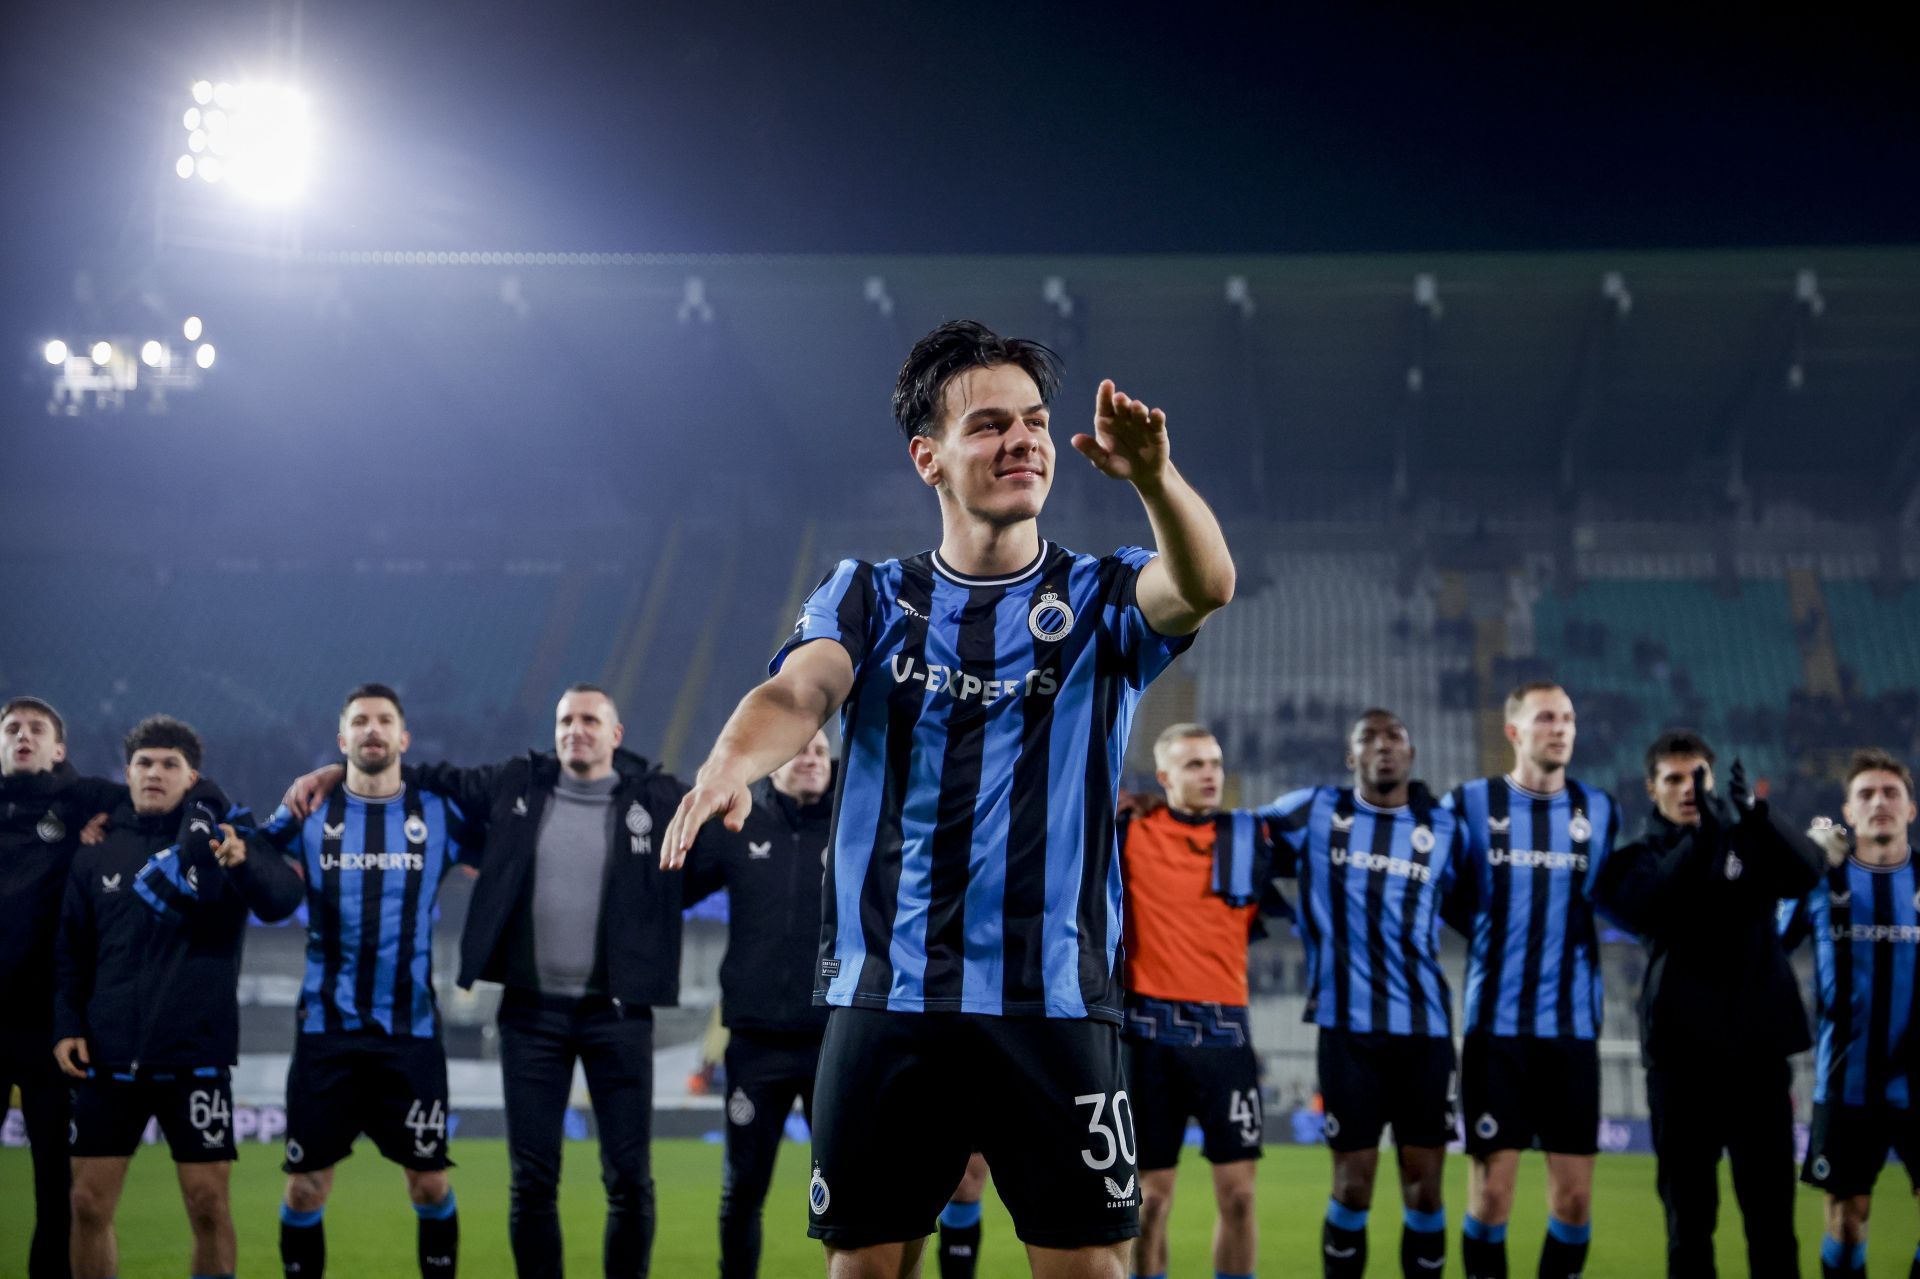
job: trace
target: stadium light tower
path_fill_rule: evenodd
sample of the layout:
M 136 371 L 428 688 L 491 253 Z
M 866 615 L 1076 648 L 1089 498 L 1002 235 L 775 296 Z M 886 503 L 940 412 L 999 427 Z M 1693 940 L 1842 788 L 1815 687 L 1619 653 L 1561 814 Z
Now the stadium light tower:
M 200 80 L 191 87 L 190 102 L 179 117 L 184 133 L 183 149 L 172 167 L 180 179 L 228 187 L 244 198 L 263 203 L 287 204 L 298 199 L 306 188 L 313 157 L 315 132 L 306 96 L 290 86 L 256 82 L 231 83 Z

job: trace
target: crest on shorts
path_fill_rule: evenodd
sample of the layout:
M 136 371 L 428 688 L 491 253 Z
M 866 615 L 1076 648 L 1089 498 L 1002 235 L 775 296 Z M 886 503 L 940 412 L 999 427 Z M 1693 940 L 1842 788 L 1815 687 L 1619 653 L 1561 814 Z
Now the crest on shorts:
M 1030 610 L 1028 618 L 1029 629 L 1036 638 L 1044 642 L 1053 642 L 1065 638 L 1071 631 L 1076 617 L 1069 605 L 1052 590 L 1046 590 Z
M 405 838 L 411 843 L 423 843 L 427 840 L 428 830 L 427 825 L 423 817 L 418 814 L 408 816 L 403 827 Z
M 57 814 L 50 810 L 40 820 L 35 829 L 35 833 L 42 841 L 50 844 L 61 842 L 66 836 L 68 830 Z
M 1331 1138 L 1337 1137 L 1341 1129 L 1341 1125 L 1335 1115 L 1330 1112 L 1325 1115 L 1323 1128 L 1326 1137 Z
M 1815 1181 L 1824 1181 L 1829 1177 L 1831 1170 L 1830 1164 L 1825 1156 L 1817 1156 L 1810 1167 Z
M 1498 1133 L 1499 1127 L 1497 1120 L 1489 1113 L 1483 1113 L 1475 1122 L 1475 1134 L 1483 1140 L 1491 1139 Z
M 825 1213 L 831 1202 L 829 1187 L 817 1166 L 813 1171 L 808 1190 L 809 1205 L 813 1214 L 817 1216 Z
M 1593 831 L 1591 822 L 1582 811 L 1575 810 L 1570 819 L 1568 829 L 1571 840 L 1578 842 L 1585 842 L 1591 838 Z
M 1424 855 L 1431 852 L 1435 845 L 1435 837 L 1431 828 L 1425 825 L 1416 825 L 1410 837 L 1410 844 L 1414 852 Z

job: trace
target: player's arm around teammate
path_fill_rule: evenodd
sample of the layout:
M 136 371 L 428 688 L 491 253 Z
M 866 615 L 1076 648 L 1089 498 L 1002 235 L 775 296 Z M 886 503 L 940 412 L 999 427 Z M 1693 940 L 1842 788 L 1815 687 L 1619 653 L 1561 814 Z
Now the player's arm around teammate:
M 1458 925 L 1470 943 L 1461 1085 L 1470 1169 L 1468 1210 L 1462 1225 L 1462 1259 L 1469 1279 L 1506 1279 L 1505 1238 L 1521 1151 L 1538 1146 L 1546 1155 L 1549 1222 L 1537 1272 L 1546 1279 L 1565 1279 L 1585 1268 L 1590 1235 L 1591 1190 L 1599 1120 L 1598 1036 L 1602 1025 L 1602 988 L 1591 888 L 1617 833 L 1617 807 L 1609 796 L 1566 776 L 1576 738 L 1575 706 L 1565 690 L 1546 680 L 1516 687 L 1504 705 L 1505 732 L 1515 755 L 1509 774 L 1468 781 L 1445 800 L 1466 833 L 1462 877 L 1469 908 Z
M 1252 1275 L 1256 1259 L 1255 1176 L 1262 1143 L 1262 1105 L 1248 1014 L 1247 949 L 1257 925 L 1258 901 L 1274 857 L 1263 824 L 1252 813 L 1219 811 L 1224 769 L 1220 744 L 1203 725 L 1183 723 L 1165 729 L 1153 747 L 1157 774 L 1167 804 L 1126 823 L 1120 840 L 1126 889 L 1127 1017 L 1123 1032 L 1136 1130 L 1142 1195 L 1140 1237 L 1135 1241 L 1132 1274 L 1157 1279 L 1168 1272 L 1167 1223 L 1174 1195 L 1180 1149 L 1189 1116 L 1201 1126 L 1217 1206 L 1211 1260 L 1219 1276 Z

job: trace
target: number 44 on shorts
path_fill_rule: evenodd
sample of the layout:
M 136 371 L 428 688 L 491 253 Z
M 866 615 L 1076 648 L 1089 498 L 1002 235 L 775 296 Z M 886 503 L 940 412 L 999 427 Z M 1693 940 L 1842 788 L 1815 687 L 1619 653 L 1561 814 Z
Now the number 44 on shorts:
M 437 1099 L 432 1102 L 429 1108 L 416 1098 L 411 1103 L 405 1121 L 405 1126 L 414 1133 L 414 1154 L 420 1157 L 431 1157 L 446 1134 L 446 1116 L 443 1102 Z

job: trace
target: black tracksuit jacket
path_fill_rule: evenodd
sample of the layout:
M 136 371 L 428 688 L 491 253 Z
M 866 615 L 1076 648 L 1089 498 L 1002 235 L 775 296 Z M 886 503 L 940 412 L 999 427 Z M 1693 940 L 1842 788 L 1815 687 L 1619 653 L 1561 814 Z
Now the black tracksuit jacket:
M 81 776 L 64 760 L 49 771 L 0 776 L 0 1033 L 43 1037 L 51 1047 L 55 942 L 67 880 L 82 828 L 97 812 L 110 811 L 127 792 L 116 783 Z
M 248 911 L 270 922 L 291 915 L 304 898 L 304 883 L 289 861 L 264 841 L 249 835 L 247 860 L 232 869 L 222 869 L 210 851 L 218 820 L 244 825 L 248 815 L 198 788 L 180 808 L 161 816 L 140 816 L 125 799 L 114 810 L 105 842 L 76 852 L 67 880 L 56 948 L 54 1038 L 84 1037 L 95 1075 L 227 1065 L 237 1062 L 237 986 Z
M 822 881 L 831 830 L 832 792 L 806 806 L 774 789 L 769 779 L 753 786 L 753 807 L 740 834 L 720 843 L 719 864 L 729 895 L 728 948 L 720 969 L 722 1019 L 730 1029 L 782 1033 L 823 1033 L 829 1010 L 812 1002 L 821 941 Z
M 610 850 L 604 869 L 595 966 L 588 988 L 634 1008 L 674 1005 L 678 998 L 683 908 L 719 888 L 718 848 L 726 840 L 737 839 L 716 821 L 701 830 L 681 871 L 661 870 L 658 843 L 688 787 L 638 756 L 621 749 L 613 760 L 619 777 L 609 819 Z M 484 828 L 483 852 L 462 938 L 458 985 L 466 989 L 481 979 L 523 989 L 538 990 L 532 926 L 533 866 L 542 814 L 556 787 L 561 765 L 553 753 L 533 753 L 492 766 L 462 769 L 444 763 L 407 768 L 411 782 L 456 801 L 469 822 Z
M 1640 1000 L 1643 1059 L 1653 1069 L 1720 1068 L 1725 1063 L 1762 1057 L 1777 1061 L 1811 1046 L 1807 1017 L 1777 927 L 1777 903 L 1806 894 L 1820 881 L 1825 862 L 1819 848 L 1761 801 L 1743 813 L 1709 795 L 1700 826 L 1678 826 L 1652 812 L 1640 840 L 1614 851 L 1602 868 L 1594 891 L 1599 905 L 1642 938 L 1650 953 Z

